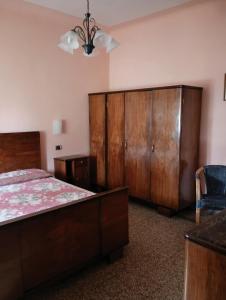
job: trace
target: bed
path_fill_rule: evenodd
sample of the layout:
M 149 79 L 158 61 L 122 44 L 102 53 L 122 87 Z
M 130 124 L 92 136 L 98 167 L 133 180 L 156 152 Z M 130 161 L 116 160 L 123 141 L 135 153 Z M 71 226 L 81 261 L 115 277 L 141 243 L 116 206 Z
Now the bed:
M 127 188 L 121 188 L 106 192 L 97 194 L 70 185 L 54 178 L 40 169 L 40 132 L 26 132 L 22 133 L 0 133 L 0 239 L 1 243 L 0 252 L 0 300 L 20 299 L 25 294 L 42 285 L 62 278 L 80 269 L 89 263 L 107 257 L 113 259 L 122 255 L 123 248 L 128 242 L 128 193 Z

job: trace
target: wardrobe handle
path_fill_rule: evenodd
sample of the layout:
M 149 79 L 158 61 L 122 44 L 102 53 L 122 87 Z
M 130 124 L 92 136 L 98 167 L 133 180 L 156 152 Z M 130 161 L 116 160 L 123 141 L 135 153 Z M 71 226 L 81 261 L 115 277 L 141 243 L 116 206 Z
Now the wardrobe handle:
M 151 150 L 153 152 L 155 152 L 155 145 L 153 143 Z
M 124 146 L 126 150 L 127 148 L 128 144 L 126 140 L 125 139 Z

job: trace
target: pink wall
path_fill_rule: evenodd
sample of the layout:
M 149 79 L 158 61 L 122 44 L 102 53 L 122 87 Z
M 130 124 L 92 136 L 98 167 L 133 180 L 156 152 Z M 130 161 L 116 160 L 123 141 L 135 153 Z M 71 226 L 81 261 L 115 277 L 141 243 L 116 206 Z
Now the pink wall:
M 120 42 L 121 46 L 110 54 L 110 86 L 111 90 L 117 89 L 136 88 L 176 84 L 187 84 L 201 86 L 205 88 L 204 92 L 201 129 L 201 144 L 200 163 L 217 163 L 226 164 L 226 140 L 225 136 L 226 128 L 226 102 L 222 102 L 223 96 L 223 89 L 224 73 L 226 73 L 226 1 L 222 0 L 200 1 L 196 0 L 192 4 L 186 5 L 133 22 L 116 27 L 111 30 L 112 35 Z
M 1 42 L 0 57 L 0 132 L 27 131 L 37 130 L 42 132 L 42 146 L 43 166 L 53 171 L 53 157 L 63 155 L 89 152 L 88 107 L 88 100 L 87 93 L 108 89 L 108 67 L 109 60 L 107 55 L 102 54 L 95 58 L 85 58 L 80 52 L 72 56 L 57 48 L 58 38 L 65 32 L 81 21 L 72 17 L 26 3 L 21 0 L 1 0 L 0 5 L 0 37 Z M 65 120 L 66 126 L 66 133 L 59 136 L 52 136 L 52 121 L 59 118 Z M 63 144 L 63 151 L 54 150 L 56 144 Z
M 109 66 L 109 57 L 103 53 L 95 58 L 86 58 L 80 53 L 71 56 L 56 47 L 59 36 L 81 20 L 43 8 L 26 3 L 22 0 L 1 0 L 0 5 L 0 34 L 1 38 L 0 63 L 0 132 L 40 130 L 42 135 L 43 166 L 53 171 L 53 157 L 75 153 L 89 153 L 88 106 L 87 92 L 107 90 L 109 85 L 111 89 L 137 88 L 181 83 L 199 85 L 205 88 L 204 92 L 201 137 L 201 163 L 226 163 L 226 144 L 225 139 L 226 117 L 226 102 L 222 102 L 223 92 L 223 76 L 226 71 L 226 0 L 195 1 L 191 4 L 182 6 L 113 28 L 112 35 L 121 42 L 121 46 L 110 54 L 110 70 Z M 52 136 L 52 121 L 58 118 L 64 119 L 66 123 L 66 133 L 59 136 Z M 53 149 L 56 144 L 63 144 L 63 150 L 58 152 Z

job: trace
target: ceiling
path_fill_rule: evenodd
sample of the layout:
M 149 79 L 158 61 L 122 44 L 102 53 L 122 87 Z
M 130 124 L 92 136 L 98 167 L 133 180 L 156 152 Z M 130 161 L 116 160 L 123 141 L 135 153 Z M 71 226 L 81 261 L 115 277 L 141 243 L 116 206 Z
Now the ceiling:
M 111 26 L 115 25 L 149 15 L 153 13 L 161 11 L 190 1 L 192 0 L 90 0 L 90 10 L 94 18 L 100 23 L 107 26 Z M 25 1 L 42 6 L 56 10 L 64 13 L 78 17 L 83 17 L 86 11 L 86 0 L 25 0 Z

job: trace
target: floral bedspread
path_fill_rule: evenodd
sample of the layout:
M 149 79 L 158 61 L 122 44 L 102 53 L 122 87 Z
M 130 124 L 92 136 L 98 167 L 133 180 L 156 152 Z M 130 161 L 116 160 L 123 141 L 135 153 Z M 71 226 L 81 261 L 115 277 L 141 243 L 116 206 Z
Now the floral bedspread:
M 4 185 L 0 186 L 0 223 L 8 220 L 12 220 L 19 217 L 28 215 L 61 205 L 67 203 L 75 201 L 89 196 L 94 195 L 94 193 L 66 183 L 56 179 L 52 177 L 42 177 L 38 179 L 27 179 L 27 181 L 12 184 Z M 0 180 L 4 177 L 2 173 Z

